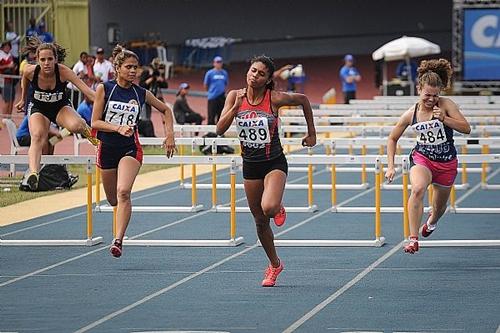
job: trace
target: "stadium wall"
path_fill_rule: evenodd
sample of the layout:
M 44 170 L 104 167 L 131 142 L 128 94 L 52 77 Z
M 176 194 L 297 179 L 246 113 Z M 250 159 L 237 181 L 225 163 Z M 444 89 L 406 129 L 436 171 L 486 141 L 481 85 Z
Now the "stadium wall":
M 169 46 L 169 56 L 175 53 L 179 56 L 181 47 L 186 39 L 220 36 L 229 37 L 240 40 L 231 46 L 231 61 L 244 60 L 254 54 L 265 53 L 277 58 L 302 57 L 336 55 L 347 53 L 360 54 L 369 54 L 386 42 L 403 35 L 424 37 L 440 45 L 443 51 L 451 51 L 452 11 L 453 4 L 451 0 L 379 0 L 375 1 L 359 0 L 332 0 L 328 1 L 316 0 L 304 1 L 282 0 L 255 0 L 250 2 L 229 0 L 170 0 L 166 1 L 156 0 L 90 0 L 90 17 L 91 45 L 104 47 L 109 53 L 113 45 L 108 42 L 108 25 L 113 24 L 120 29 L 120 40 L 125 41 L 158 38 L 167 42 Z

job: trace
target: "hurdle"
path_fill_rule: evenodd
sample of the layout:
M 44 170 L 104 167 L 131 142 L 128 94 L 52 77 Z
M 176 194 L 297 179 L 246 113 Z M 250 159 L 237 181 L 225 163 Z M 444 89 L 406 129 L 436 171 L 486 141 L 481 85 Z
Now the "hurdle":
M 362 156 L 340 155 L 329 155 L 325 156 L 311 156 L 314 164 L 327 164 L 332 165 L 332 171 L 337 164 L 362 164 L 375 159 L 376 178 L 374 187 L 379 189 L 376 193 L 375 198 L 375 218 L 374 239 L 370 240 L 343 240 L 321 239 L 292 239 L 288 240 L 276 239 L 274 241 L 275 246 L 284 247 L 380 247 L 384 245 L 386 238 L 382 236 L 381 227 L 380 191 L 380 184 L 382 180 L 381 163 L 381 158 L 378 156 L 368 155 Z M 307 155 L 292 155 L 290 158 L 290 163 L 300 163 L 307 159 Z M 335 184 L 335 174 L 333 171 L 332 176 L 332 184 Z M 332 189 L 332 202 L 335 195 L 335 191 Z M 342 207 L 336 207 L 337 210 Z
M 159 213 L 168 212 L 200 212 L 203 208 L 203 204 L 198 204 L 197 201 L 196 172 L 196 164 L 192 163 L 192 175 L 191 198 L 191 206 L 132 206 L 132 212 L 161 212 Z M 192 154 L 194 157 L 194 146 L 204 145 L 204 138 L 176 138 L 175 142 L 180 145 L 191 144 L 192 150 Z M 113 212 L 113 207 L 107 204 L 100 204 L 100 187 L 97 181 L 96 184 L 96 201 L 95 212 Z M 148 145 L 161 145 L 163 142 L 163 138 L 140 138 L 141 144 Z M 183 180 L 183 171 L 181 173 L 181 183 Z M 100 181 L 99 174 L 95 177 Z M 184 164 L 181 164 L 181 171 L 183 167 Z
M 0 239 L 0 246 L 93 246 L 102 243 L 103 239 L 102 237 L 93 235 L 92 196 L 92 165 L 95 164 L 95 156 L 52 156 L 43 155 L 41 159 L 41 163 L 46 164 L 85 164 L 86 166 L 87 181 L 86 220 L 86 239 L 67 239 L 45 240 L 12 240 Z M 0 165 L 13 163 L 18 164 L 28 164 L 28 155 L 9 155 L 7 156 L 0 156 Z
M 234 247 L 244 243 L 244 238 L 240 236 L 236 237 L 236 191 L 233 185 L 230 195 L 230 228 L 229 239 L 211 240 L 213 239 L 191 239 L 169 240 L 151 240 L 129 239 L 127 238 L 123 240 L 124 245 L 130 246 L 169 247 Z M 232 157 L 229 161 L 227 158 L 221 159 L 225 164 L 230 163 L 230 170 L 231 184 L 235 184 L 237 167 L 236 158 Z M 201 164 L 214 164 L 218 161 L 221 160 L 220 157 L 202 157 L 190 156 L 194 159 L 191 160 L 193 165 L 196 163 Z M 145 162 L 157 164 L 165 163 L 176 164 L 175 161 L 170 161 L 164 156 L 153 156 L 151 154 Z M 183 163 L 183 158 L 171 157 L 173 159 Z
M 462 239 L 458 240 L 427 240 L 419 241 L 419 245 L 422 247 L 483 247 L 500 246 L 500 239 L 475 240 L 473 239 Z M 500 208 L 471 208 L 457 207 L 455 201 L 454 195 L 450 197 L 450 206 L 446 209 L 451 213 L 482 214 L 500 214 Z M 469 155 L 462 158 L 467 160 L 468 163 L 500 163 L 500 154 L 493 154 L 483 155 L 485 154 L 477 156 Z M 409 225 L 408 210 L 406 209 L 404 213 L 405 215 L 403 221 L 403 236 L 405 240 L 408 240 L 409 234 Z M 491 174 L 493 176 L 500 173 L 500 169 Z M 403 201 L 407 203 L 407 192 Z
M 307 213 L 316 212 L 318 209 L 317 205 L 314 204 L 313 189 L 313 172 L 312 163 L 308 163 L 308 184 L 286 184 L 284 189 L 303 189 L 305 185 L 307 189 L 308 205 L 306 206 L 285 206 L 286 210 L 290 212 L 303 213 Z M 219 212 L 228 212 L 233 208 L 222 205 L 215 205 L 212 211 Z M 250 208 L 247 206 L 243 207 L 235 207 L 236 212 L 243 212 L 247 213 L 250 212 Z M 237 189 L 236 184 L 231 182 L 230 187 L 232 191 Z M 308 148 L 308 156 L 312 156 L 312 148 Z M 287 161 L 288 160 L 291 155 L 287 156 Z M 243 184 L 239 184 L 243 189 Z

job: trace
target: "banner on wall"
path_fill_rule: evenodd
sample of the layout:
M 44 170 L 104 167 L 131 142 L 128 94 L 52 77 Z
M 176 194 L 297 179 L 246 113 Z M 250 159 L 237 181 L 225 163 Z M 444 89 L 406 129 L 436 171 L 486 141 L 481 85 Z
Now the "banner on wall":
M 489 80 L 500 81 L 500 8 L 495 9 L 464 9 L 463 46 L 464 53 L 463 56 L 463 80 L 482 80 L 487 81 Z

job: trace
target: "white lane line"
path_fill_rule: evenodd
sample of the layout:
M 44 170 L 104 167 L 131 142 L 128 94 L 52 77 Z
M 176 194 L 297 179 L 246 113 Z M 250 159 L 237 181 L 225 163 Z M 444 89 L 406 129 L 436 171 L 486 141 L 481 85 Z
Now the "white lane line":
M 224 331 L 133 331 L 130 333 L 230 333 L 232 332 Z M 0 333 L 2 333 L 1 331 Z
M 85 257 L 103 250 L 108 249 L 107 245 L 77 256 L 54 264 L 23 275 L 7 281 L 0 283 L 0 288 L 11 284 L 39 274 L 63 265 Z M 206 210 L 195 214 L 181 219 L 173 222 L 169 224 L 153 229 L 155 231 L 161 230 L 198 217 L 207 214 L 211 212 L 210 210 Z M 134 239 L 146 235 L 153 231 L 148 231 L 129 238 Z M 178 187 L 173 188 L 156 192 L 154 193 L 156 194 L 172 190 Z M 308 176 L 304 176 L 294 180 L 295 181 L 304 179 Z M 238 201 L 244 200 L 246 198 L 244 197 L 237 200 Z
M 28 227 L 22 228 L 9 232 L 1 234 L 0 233 L 0 237 L 2 237 L 15 234 L 26 231 L 38 228 L 48 225 L 60 222 L 67 220 L 72 219 L 77 216 L 86 215 L 86 211 L 85 211 L 83 212 L 82 212 L 60 218 L 39 224 Z M 178 189 L 180 188 L 176 185 L 175 187 L 162 190 L 147 194 L 146 194 L 139 196 L 133 198 L 133 200 L 139 199 L 162 193 L 167 192 Z
M 496 333 L 500 333 L 500 325 L 499 325 L 496 331 Z
M 289 333 L 293 332 L 302 325 L 308 320 L 310 319 L 332 302 L 348 290 L 365 276 L 372 271 L 384 261 L 397 252 L 404 242 L 402 241 L 383 256 L 373 263 L 345 285 L 334 293 L 303 316 L 282 332 L 285 333 Z M 468 196 L 479 188 L 481 184 L 478 184 L 469 190 L 456 201 L 457 203 L 462 201 Z M 492 174 L 487 178 L 489 179 L 497 174 L 500 170 L 499 168 Z
M 368 274 L 387 259 L 398 251 L 399 251 L 404 242 L 403 240 L 389 251 L 370 265 L 355 277 L 346 284 L 307 313 L 283 331 L 283 333 L 289 333 L 293 332 L 302 325 L 308 320 L 314 316 L 332 302 L 338 298 Z
M 74 331 L 74 333 L 81 333 L 86 332 L 132 309 L 147 302 L 152 299 L 157 297 L 187 282 L 211 270 L 220 266 L 225 263 L 246 253 L 252 250 L 258 246 L 256 244 L 237 253 L 223 259 L 201 270 L 182 279 L 139 300 L 110 314 L 107 315 L 98 320 L 91 323 L 86 326 Z
M 258 247 L 260 243 L 257 243 L 243 250 L 221 260 L 170 285 L 131 304 L 125 307 L 107 315 L 73 332 L 75 333 L 82 333 L 92 329 L 134 308 L 143 304 L 156 297 L 160 296 L 181 285 L 209 271 Z M 310 217 L 299 223 L 299 225 L 303 225 L 321 216 L 331 212 L 331 208 L 327 208 L 327 209 Z M 370 193 L 374 189 L 368 189 L 357 195 L 358 198 L 363 193 Z M 349 202 L 353 200 L 353 197 L 339 204 L 341 205 Z M 287 232 L 286 230 L 278 234 L 281 235 Z M 295 229 L 295 226 L 288 229 Z
M 91 251 L 68 259 L 54 264 L 23 275 L 7 281 L 0 283 L 0 287 L 3 287 L 19 281 L 23 280 L 27 278 L 47 271 L 52 269 L 74 261 L 88 256 L 95 253 L 108 249 L 108 245 L 103 246 Z M 172 223 L 169 225 L 174 225 L 180 223 L 180 221 L 185 222 L 189 220 L 206 214 L 211 211 L 204 211 L 188 217 L 186 217 L 180 220 Z M 135 236 L 130 238 L 133 239 L 138 236 Z

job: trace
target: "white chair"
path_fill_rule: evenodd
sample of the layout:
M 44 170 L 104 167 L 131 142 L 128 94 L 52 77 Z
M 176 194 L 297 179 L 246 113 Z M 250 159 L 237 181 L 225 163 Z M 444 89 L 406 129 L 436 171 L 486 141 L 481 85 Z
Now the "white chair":
M 165 69 L 166 79 L 169 79 L 171 76 L 171 72 L 173 69 L 173 61 L 168 61 L 167 56 L 166 48 L 163 46 L 158 46 L 157 49 L 158 58 L 165 64 Z
M 17 128 L 15 123 L 10 119 L 4 118 L 2 121 L 6 128 L 9 135 L 11 145 L 10 150 L 10 154 L 13 155 L 18 155 L 18 153 L 24 152 L 28 153 L 29 147 L 27 146 L 20 146 L 16 136 Z M 10 174 L 11 176 L 15 176 L 15 164 L 10 164 Z
M 73 136 L 74 155 L 74 156 L 78 156 L 79 154 L 79 150 L 80 144 L 82 144 L 86 143 L 90 144 L 90 142 L 79 133 L 74 133 Z

